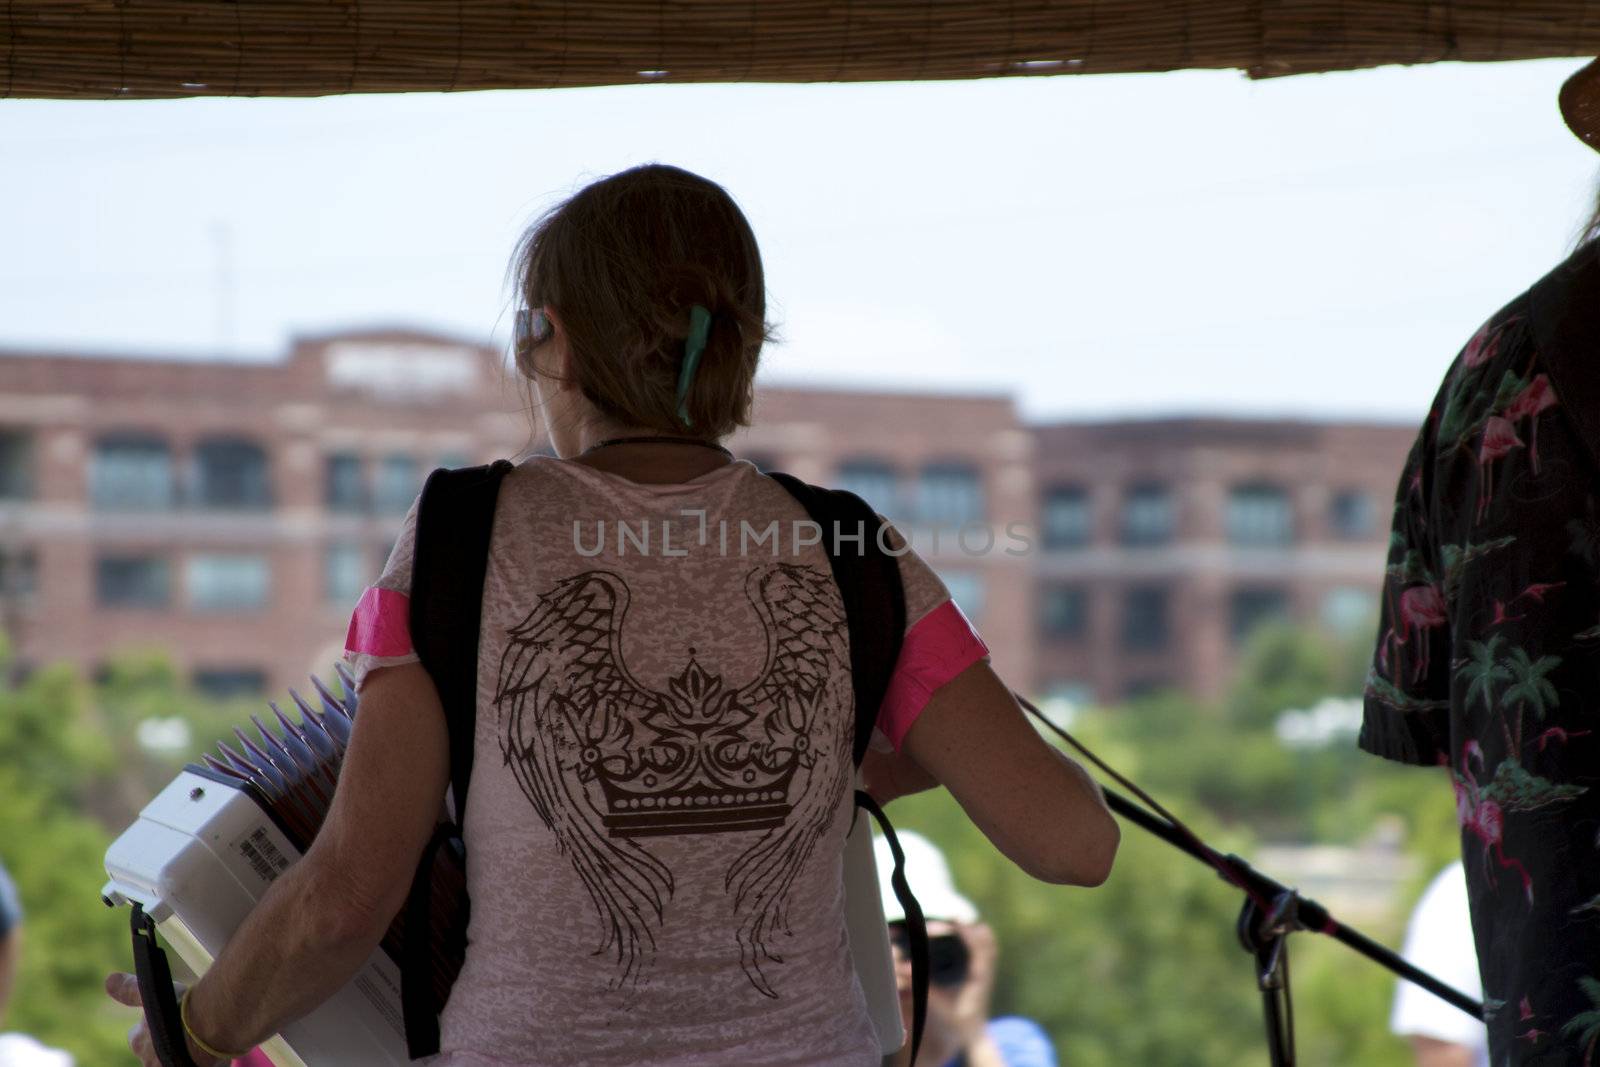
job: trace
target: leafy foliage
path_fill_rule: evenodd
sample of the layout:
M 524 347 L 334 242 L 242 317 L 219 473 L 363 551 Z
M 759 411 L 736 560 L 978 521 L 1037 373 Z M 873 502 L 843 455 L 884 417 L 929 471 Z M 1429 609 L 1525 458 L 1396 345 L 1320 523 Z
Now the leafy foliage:
M 1001 859 L 948 795 L 939 791 L 896 802 L 891 813 L 897 825 L 921 831 L 945 848 L 958 883 L 996 928 L 1000 947 L 996 1008 L 1037 1018 L 1054 1036 L 1062 1063 L 1088 1067 L 1142 1063 L 1234 1067 L 1267 1062 L 1251 961 L 1234 939 L 1239 894 L 1193 860 L 1130 826 L 1112 879 L 1093 891 L 1038 884 Z M 27 912 L 23 971 L 7 1025 L 69 1050 L 86 1066 L 128 1062 L 122 1043 L 131 1016 L 100 992 L 104 973 L 129 967 L 127 914 L 100 906 L 103 849 L 182 763 L 257 709 L 253 704 L 213 707 L 192 697 L 159 655 L 125 657 L 93 686 L 67 667 L 50 667 L 0 693 L 0 852 L 17 880 Z M 1287 749 L 1273 733 L 1278 712 L 1361 691 L 1363 651 L 1294 630 L 1268 627 L 1255 634 L 1226 700 L 1208 705 L 1170 694 L 1086 715 L 1074 732 L 1183 816 L 1219 848 L 1249 857 L 1261 842 L 1356 842 L 1387 821 L 1404 827 L 1408 849 L 1419 858 L 1417 879 L 1388 922 L 1367 932 L 1394 944 L 1407 908 L 1433 871 L 1460 851 L 1451 795 L 1444 774 L 1391 765 L 1357 752 L 1351 739 L 1312 749 Z M 1405 1046 L 1386 1031 L 1393 980 L 1378 967 L 1309 932 L 1294 937 L 1291 953 L 1301 1062 L 1316 1067 L 1346 1064 L 1397 1067 L 1410 1062 Z M 151 753 L 137 743 L 139 724 L 152 718 L 181 719 L 193 733 L 192 743 L 170 757 Z
M 206 706 L 178 687 L 174 671 L 148 654 L 117 662 L 103 686 L 90 686 L 65 664 L 44 668 L 20 684 L 0 685 L 0 846 L 0 855 L 18 886 L 25 914 L 22 932 L 23 958 L 15 997 L 4 1024 L 72 1052 L 81 1065 L 126 1062 L 125 1034 L 133 1014 L 113 1004 L 101 990 L 106 972 L 131 968 L 127 911 L 109 909 L 100 903 L 105 848 L 157 789 L 169 782 L 182 760 L 176 755 L 164 758 L 147 753 L 135 742 L 137 722 L 149 716 L 178 717 L 192 726 L 197 745 L 222 733 L 223 725 L 239 713 Z M 0 635 L 0 678 L 9 677 L 9 657 Z
M 1241 897 L 1204 866 L 1126 823 L 1122 848 L 1110 881 L 1093 891 L 1036 883 L 1002 859 L 947 795 L 938 791 L 897 801 L 890 813 L 896 824 L 925 834 L 945 850 L 958 885 L 995 928 L 1001 952 L 994 1010 L 1034 1017 L 1055 1037 L 1060 1062 L 1095 1066 L 1128 1064 L 1247 1065 L 1268 1062 L 1252 962 L 1233 934 Z M 1416 863 L 1416 876 L 1385 922 L 1365 932 L 1396 945 L 1409 908 L 1433 873 L 1460 853 L 1449 780 L 1440 772 L 1393 765 L 1357 751 L 1352 738 L 1314 749 L 1289 750 L 1273 734 L 1277 712 L 1359 692 L 1365 663 L 1360 652 L 1301 631 L 1268 627 L 1254 635 L 1227 700 L 1212 706 L 1171 694 L 1083 715 L 1073 733 L 1149 791 L 1220 849 L 1249 857 L 1260 843 L 1357 843 L 1385 824 L 1400 826 Z M 1307 932 L 1293 937 L 1290 952 L 1300 1062 L 1318 1067 L 1352 1064 L 1399 1067 L 1413 1063 L 1409 1048 L 1386 1027 L 1395 982 L 1387 971 L 1326 938 Z

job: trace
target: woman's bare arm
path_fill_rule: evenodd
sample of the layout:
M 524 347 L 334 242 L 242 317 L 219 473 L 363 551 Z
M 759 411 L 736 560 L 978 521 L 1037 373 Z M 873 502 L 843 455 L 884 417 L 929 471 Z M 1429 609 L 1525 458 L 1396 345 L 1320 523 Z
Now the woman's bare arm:
M 902 740 L 902 754 L 950 791 L 976 825 L 999 850 L 1030 875 L 1048 882 L 1092 886 L 1101 884 L 1108 877 L 1121 835 L 1098 786 L 1082 767 L 1049 745 L 1031 725 L 1013 696 L 987 662 L 977 662 L 935 691 Z

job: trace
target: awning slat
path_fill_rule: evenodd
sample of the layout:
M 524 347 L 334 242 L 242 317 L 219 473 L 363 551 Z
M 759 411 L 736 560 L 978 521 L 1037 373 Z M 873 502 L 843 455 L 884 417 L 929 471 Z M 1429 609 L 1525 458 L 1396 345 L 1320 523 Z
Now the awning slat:
M 1589 56 L 1600 52 L 1600 12 L 1585 18 L 1585 0 L 1038 0 L 663 0 L 461 0 L 10 0 L 0 18 L 0 97 L 133 98 L 233 95 L 317 96 L 343 93 L 522 88 L 668 82 L 925 80 L 1235 67 L 1257 77 L 1405 63 Z

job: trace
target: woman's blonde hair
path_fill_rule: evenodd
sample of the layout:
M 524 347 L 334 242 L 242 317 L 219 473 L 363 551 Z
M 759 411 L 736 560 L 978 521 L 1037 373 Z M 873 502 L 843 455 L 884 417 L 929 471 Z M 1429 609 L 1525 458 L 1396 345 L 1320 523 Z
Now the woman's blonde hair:
M 676 167 L 650 163 L 593 182 L 540 217 L 520 240 L 511 266 L 523 307 L 554 309 L 571 350 L 573 383 L 600 413 L 622 425 L 645 427 L 663 433 L 721 437 L 748 423 L 760 348 L 769 339 L 763 270 L 755 237 L 743 213 L 720 185 Z M 711 313 L 706 345 L 685 400 L 688 425 L 679 417 L 678 384 L 693 305 Z M 531 380 L 534 370 L 529 352 L 516 352 L 518 370 Z

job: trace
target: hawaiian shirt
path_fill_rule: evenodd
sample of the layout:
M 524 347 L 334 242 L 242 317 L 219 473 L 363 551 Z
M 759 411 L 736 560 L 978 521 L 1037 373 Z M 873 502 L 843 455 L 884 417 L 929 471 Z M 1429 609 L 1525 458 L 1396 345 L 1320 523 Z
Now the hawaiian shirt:
M 1389 759 L 1446 768 L 1454 787 L 1493 1065 L 1600 1065 L 1600 629 L 1600 244 L 1590 244 L 1489 320 L 1455 359 L 1413 448 L 1397 490 L 1380 632 L 1366 694 L 1361 748 Z

